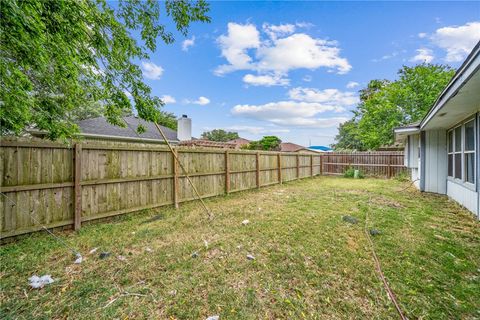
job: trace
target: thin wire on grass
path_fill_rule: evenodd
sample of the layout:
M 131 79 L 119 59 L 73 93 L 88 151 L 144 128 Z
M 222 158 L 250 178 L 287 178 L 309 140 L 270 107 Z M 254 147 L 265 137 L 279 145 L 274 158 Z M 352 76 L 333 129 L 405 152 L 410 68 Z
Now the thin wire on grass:
M 44 230 L 57 241 L 70 250 L 75 255 L 80 255 L 80 252 L 75 248 L 69 245 L 62 239 L 56 235 L 44 225 L 35 217 L 34 217 L 32 213 L 27 210 L 27 212 L 34 221 L 37 224 L 41 226 L 43 230 Z M 14 205 L 17 206 L 17 203 L 14 201 L 4 193 L 0 192 L 2 196 L 3 196 Z
M 376 265 L 377 272 L 379 276 L 382 281 L 386 291 L 390 299 L 394 305 L 399 315 L 401 320 L 408 320 L 404 314 L 397 300 L 396 296 L 393 291 L 390 287 L 384 274 L 382 270 L 381 265 L 375 250 L 374 245 L 367 228 L 368 222 L 368 213 L 369 209 L 367 208 L 366 212 L 365 221 L 365 225 L 364 229 L 366 237 L 371 247 L 372 255 Z M 369 203 L 372 201 L 370 197 Z

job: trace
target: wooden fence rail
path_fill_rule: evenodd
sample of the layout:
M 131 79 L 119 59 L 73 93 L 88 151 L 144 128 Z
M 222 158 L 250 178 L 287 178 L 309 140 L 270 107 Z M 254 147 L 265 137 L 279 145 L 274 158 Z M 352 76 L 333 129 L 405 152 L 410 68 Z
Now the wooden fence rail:
M 178 207 L 179 203 L 196 199 L 184 173 L 180 169 L 169 150 L 163 147 L 94 145 L 88 143 L 77 144 L 72 147 L 50 143 L 30 143 L 10 141 L 2 141 L 0 148 L 1 193 L 0 204 L 0 239 L 41 230 L 43 225 L 49 228 L 71 226 L 78 230 L 84 222 L 166 205 Z M 372 155 L 364 156 L 333 153 L 324 155 L 316 154 L 212 150 L 176 148 L 179 160 L 183 165 L 203 198 L 285 182 L 292 180 L 326 174 L 338 174 L 343 172 L 347 166 L 360 167 L 367 173 L 383 173 L 387 176 L 395 176 L 403 162 L 403 154 L 383 155 L 378 159 Z M 370 157 L 368 162 L 365 157 Z

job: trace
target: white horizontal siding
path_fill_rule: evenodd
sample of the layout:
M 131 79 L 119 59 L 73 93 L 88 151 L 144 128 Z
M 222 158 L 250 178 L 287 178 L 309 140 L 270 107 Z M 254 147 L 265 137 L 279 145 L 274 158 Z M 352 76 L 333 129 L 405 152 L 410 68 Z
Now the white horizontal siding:
M 447 183 L 447 194 L 450 198 L 454 200 L 463 206 L 467 209 L 476 214 L 477 214 L 480 199 L 479 198 L 478 192 L 472 190 L 462 185 L 449 180 Z

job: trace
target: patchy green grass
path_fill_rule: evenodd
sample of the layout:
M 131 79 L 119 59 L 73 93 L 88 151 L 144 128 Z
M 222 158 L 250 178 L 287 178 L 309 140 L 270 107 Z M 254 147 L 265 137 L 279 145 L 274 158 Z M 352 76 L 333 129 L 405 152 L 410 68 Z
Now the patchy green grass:
M 0 247 L 1 271 L 0 315 L 4 318 L 32 319 L 69 318 L 85 319 L 136 318 L 181 319 L 203 319 L 210 315 L 220 315 L 220 319 L 392 319 L 399 318 L 376 273 L 369 246 L 364 232 L 365 218 L 368 212 L 368 228 L 380 229 L 381 235 L 373 237 L 375 249 L 381 261 L 384 272 L 404 311 L 410 319 L 480 319 L 480 223 L 471 215 L 443 197 L 430 194 L 421 194 L 412 189 L 401 191 L 409 184 L 396 181 L 368 179 L 361 180 L 321 177 L 206 200 L 217 216 L 212 222 L 206 219 L 199 204 L 195 202 L 185 204 L 177 211 L 171 208 L 125 216 L 106 223 L 85 225 L 79 233 L 69 232 L 57 233 L 69 244 L 78 248 L 85 258 L 81 265 L 73 265 L 74 257 L 60 244 L 46 234 L 34 234 L 17 242 Z M 29 289 L 27 278 L 34 274 L 51 274 L 56 282 L 39 290 Z M 341 220 L 343 215 L 356 216 L 360 222 L 354 226 Z M 103 260 L 97 258 L 100 251 L 112 252 L 111 256 Z M 95 254 L 87 254 L 94 247 L 100 248 Z M 253 261 L 246 259 L 247 254 L 255 255 Z M 126 256 L 126 261 L 118 260 L 117 255 Z M 251 220 L 247 226 L 242 225 L 243 219 Z M 198 252 L 198 257 L 192 258 L 192 252 Z

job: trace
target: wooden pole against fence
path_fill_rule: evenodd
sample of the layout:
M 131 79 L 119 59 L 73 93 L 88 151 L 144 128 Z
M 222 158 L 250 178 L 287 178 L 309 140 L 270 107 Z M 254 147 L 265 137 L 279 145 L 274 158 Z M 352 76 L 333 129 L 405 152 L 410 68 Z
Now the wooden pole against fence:
M 172 154 L 173 174 L 173 201 L 175 209 L 179 209 L 179 200 L 178 202 L 179 196 L 178 192 L 179 186 L 179 172 L 178 161 L 176 161 L 176 158 L 178 158 L 178 151 L 175 149 L 173 149 Z
M 259 157 L 260 155 L 257 151 L 256 156 L 256 184 L 257 188 L 260 188 L 260 166 Z
M 279 184 L 282 184 L 282 168 L 281 155 L 279 152 L 277 155 L 277 160 L 278 174 L 278 178 Z
M 81 227 L 82 199 L 81 174 L 81 163 L 82 147 L 80 143 L 75 144 L 73 157 L 74 163 L 74 230 L 79 230 Z
M 229 157 L 229 153 L 228 148 L 225 152 L 225 192 L 227 195 L 230 191 L 230 172 Z

